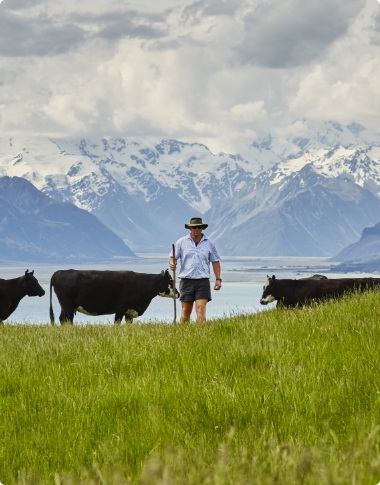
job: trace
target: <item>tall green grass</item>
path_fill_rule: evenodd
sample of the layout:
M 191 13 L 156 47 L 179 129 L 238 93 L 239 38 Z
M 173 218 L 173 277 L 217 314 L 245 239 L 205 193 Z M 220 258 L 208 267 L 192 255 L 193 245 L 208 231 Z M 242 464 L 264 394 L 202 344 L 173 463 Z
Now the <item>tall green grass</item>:
M 170 325 L 156 324 L 112 326 L 98 325 L 53 327 L 47 326 L 5 325 L 0 328 L 0 480 L 4 485 L 49 483 L 75 485 L 80 483 L 145 484 L 374 484 L 380 481 L 380 293 L 372 292 L 297 310 L 274 310 L 199 324 Z

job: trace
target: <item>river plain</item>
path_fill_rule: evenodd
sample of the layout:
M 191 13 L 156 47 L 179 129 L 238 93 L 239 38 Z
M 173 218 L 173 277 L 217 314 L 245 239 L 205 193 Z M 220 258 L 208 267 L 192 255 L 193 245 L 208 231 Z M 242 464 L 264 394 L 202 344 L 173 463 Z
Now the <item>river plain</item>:
M 221 260 L 223 285 L 220 291 L 212 291 L 212 300 L 207 307 L 207 319 L 214 319 L 242 314 L 249 314 L 275 308 L 275 303 L 264 306 L 260 305 L 260 299 L 267 276 L 275 274 L 277 278 L 289 278 L 296 279 L 321 274 L 330 278 L 349 277 L 379 276 L 367 273 L 343 274 L 334 272 L 332 263 L 327 258 L 305 257 L 225 257 Z M 25 269 L 35 270 L 35 275 L 46 292 L 44 297 L 25 297 L 20 303 L 17 309 L 5 322 L 10 324 L 23 323 L 40 325 L 49 323 L 49 286 L 51 275 L 59 269 L 130 270 L 145 273 L 157 273 L 168 268 L 168 255 L 150 254 L 140 254 L 138 258 L 128 258 L 116 261 L 107 261 L 89 264 L 46 264 L 24 263 L 0 264 L 0 278 L 9 279 L 18 277 L 25 273 Z M 158 297 L 154 298 L 144 315 L 134 319 L 134 323 L 161 322 L 172 323 L 174 314 L 174 303 L 172 299 Z M 113 315 L 108 315 L 92 317 L 77 312 L 73 322 L 77 324 L 113 324 Z M 60 307 L 53 291 L 53 305 L 56 321 L 59 322 Z M 177 315 L 180 315 L 180 302 L 177 300 Z M 195 319 L 194 311 L 191 318 Z

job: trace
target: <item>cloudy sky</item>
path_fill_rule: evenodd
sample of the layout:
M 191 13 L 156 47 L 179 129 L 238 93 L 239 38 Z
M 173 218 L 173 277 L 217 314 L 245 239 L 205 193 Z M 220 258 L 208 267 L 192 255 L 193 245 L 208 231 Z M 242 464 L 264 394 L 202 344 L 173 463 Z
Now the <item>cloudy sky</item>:
M 115 1 L 111 0 L 3 0 L 0 4 L 0 135 L 81 137 L 118 136 L 165 138 L 202 142 L 215 151 L 238 152 L 240 147 L 266 132 L 280 129 L 299 117 L 321 120 L 336 120 L 346 124 L 355 120 L 380 131 L 380 5 L 378 0 L 173 0 Z

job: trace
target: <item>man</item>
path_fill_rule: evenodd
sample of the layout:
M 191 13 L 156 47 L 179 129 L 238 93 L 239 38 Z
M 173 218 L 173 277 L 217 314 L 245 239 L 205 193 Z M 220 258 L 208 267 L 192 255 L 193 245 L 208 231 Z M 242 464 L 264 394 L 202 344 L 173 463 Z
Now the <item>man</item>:
M 179 273 L 180 283 L 180 299 L 182 307 L 181 322 L 189 321 L 194 302 L 197 316 L 197 322 L 201 322 L 206 320 L 206 305 L 211 299 L 210 276 L 210 261 L 212 264 L 214 273 L 216 278 L 214 290 L 220 290 L 222 285 L 220 259 L 219 255 L 213 242 L 201 232 L 209 226 L 203 223 L 201 218 L 192 218 L 189 224 L 185 224 L 185 228 L 190 230 L 190 234 L 179 239 L 175 244 L 175 260 L 171 252 L 169 259 L 169 263 L 171 270 L 175 271 L 178 258 L 181 262 L 181 268 Z

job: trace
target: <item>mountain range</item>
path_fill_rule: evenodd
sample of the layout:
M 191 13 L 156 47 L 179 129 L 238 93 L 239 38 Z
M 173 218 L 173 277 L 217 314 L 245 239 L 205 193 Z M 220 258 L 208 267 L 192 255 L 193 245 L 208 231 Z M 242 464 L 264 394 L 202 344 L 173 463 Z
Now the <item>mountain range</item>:
M 120 238 L 107 228 L 93 215 L 69 203 L 63 203 L 57 202 L 45 195 L 24 178 L 4 176 L 0 178 L 0 261 L 39 261 L 43 262 L 56 261 L 79 262 L 120 257 L 134 257 L 133 253 Z
M 14 139 L 0 139 L 0 175 L 16 176 L 25 178 L 47 195 L 61 202 L 69 202 L 96 215 L 98 219 L 123 239 L 134 251 L 164 250 L 182 234 L 184 225 L 195 214 L 204 213 L 217 202 L 231 196 L 252 179 L 253 168 L 256 172 L 263 167 L 257 162 L 250 163 L 239 156 L 221 154 L 213 155 L 205 145 L 181 143 L 175 140 L 165 140 L 149 146 L 145 141 L 117 139 L 92 141 L 88 140 Z
M 306 164 L 297 174 L 286 177 L 279 183 L 270 183 L 279 173 L 265 174 L 257 178 L 254 190 L 246 189 L 235 202 L 227 201 L 210 212 L 209 219 L 216 221 L 214 231 L 209 235 L 217 244 L 223 254 L 234 254 L 272 256 L 327 256 L 335 254 L 352 241 L 357 239 L 364 225 L 369 225 L 380 219 L 380 199 L 353 182 L 350 178 L 343 175 L 335 178 L 328 178 L 316 173 L 312 166 Z
M 359 239 L 363 228 L 376 224 L 380 219 L 380 135 L 357 123 L 344 126 L 336 122 L 314 122 L 300 118 L 282 131 L 258 137 L 242 154 L 213 154 L 205 145 L 169 140 L 147 141 L 127 138 L 90 140 L 65 140 L 42 138 L 0 138 L 0 175 L 23 177 L 45 194 L 59 202 L 70 202 L 94 215 L 126 243 L 134 252 L 167 252 L 171 243 L 184 234 L 184 223 L 199 215 L 210 225 L 207 234 L 216 242 L 221 254 L 238 255 L 332 256 Z

